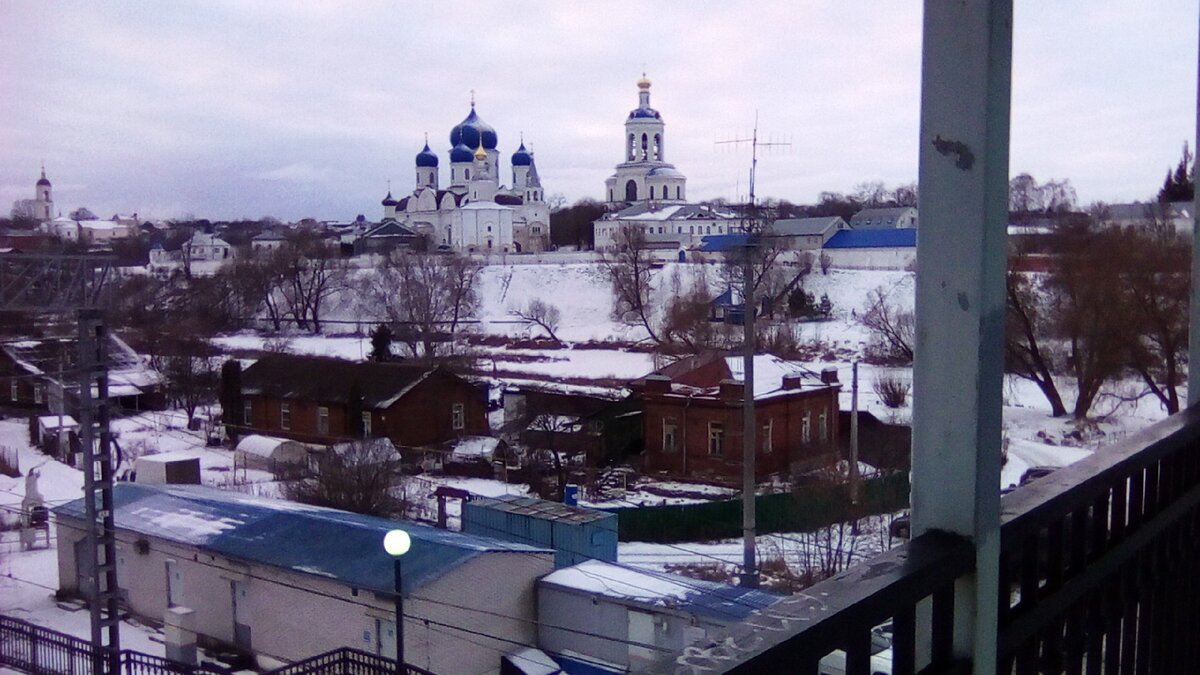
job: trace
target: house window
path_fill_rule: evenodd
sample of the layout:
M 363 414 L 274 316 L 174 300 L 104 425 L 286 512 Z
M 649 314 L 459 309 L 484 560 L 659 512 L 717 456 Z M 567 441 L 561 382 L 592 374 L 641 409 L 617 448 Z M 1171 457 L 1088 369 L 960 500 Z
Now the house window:
M 708 447 L 710 455 L 722 455 L 724 444 L 724 430 L 722 422 L 708 422 Z
M 251 426 L 253 418 L 253 403 L 249 400 L 243 401 L 243 416 L 242 423 L 246 426 Z
M 763 454 L 771 454 L 773 447 L 772 434 L 773 424 L 771 419 L 769 419 L 762 425 L 762 435 L 761 446 Z
M 280 430 L 290 430 L 291 424 L 291 412 L 290 403 L 286 402 L 281 402 L 280 407 Z
M 455 403 L 452 407 L 452 428 L 455 430 L 463 430 L 465 427 L 465 406 L 461 403 Z
M 677 443 L 678 427 L 676 418 L 672 417 L 666 417 L 663 419 L 662 442 L 662 448 L 663 452 L 675 452 L 678 448 Z
M 801 441 L 803 443 L 809 443 L 811 439 L 811 414 L 806 412 L 802 420 Z
M 822 411 L 819 416 L 819 427 L 818 432 L 820 441 L 824 442 L 828 440 L 828 434 L 827 415 L 825 411 Z
M 39 405 L 44 403 L 45 396 L 44 393 L 44 386 L 41 384 L 35 384 L 34 389 L 34 403 Z
M 364 438 L 368 438 L 372 435 L 371 420 L 371 414 L 368 412 L 363 412 L 361 416 L 363 435 Z
M 317 429 L 319 434 L 329 434 L 329 409 L 325 406 L 319 406 L 317 412 Z
M 17 377 L 10 380 L 10 399 L 13 401 L 17 401 L 19 397 L 19 386 Z

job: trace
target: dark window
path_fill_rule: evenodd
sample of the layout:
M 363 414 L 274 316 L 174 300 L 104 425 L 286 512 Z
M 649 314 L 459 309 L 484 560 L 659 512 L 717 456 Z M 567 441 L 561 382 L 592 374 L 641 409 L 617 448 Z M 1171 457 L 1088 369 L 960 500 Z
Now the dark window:
M 635 181 L 631 179 L 626 183 L 625 190 L 626 194 L 625 199 L 627 201 L 637 201 L 637 185 Z

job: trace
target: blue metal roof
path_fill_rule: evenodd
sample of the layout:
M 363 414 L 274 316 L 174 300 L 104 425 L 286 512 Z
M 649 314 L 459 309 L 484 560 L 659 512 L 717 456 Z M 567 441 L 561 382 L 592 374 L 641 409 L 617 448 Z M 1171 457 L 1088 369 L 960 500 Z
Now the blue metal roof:
M 203 551 L 340 581 L 354 587 L 388 593 L 393 589 L 393 560 L 382 548 L 383 535 L 391 529 L 403 528 L 412 538 L 412 548 L 403 557 L 403 589 L 407 594 L 480 554 L 496 552 L 545 553 L 548 561 L 553 554 L 551 550 L 398 521 L 190 485 L 144 485 L 125 483 L 114 486 L 114 516 L 117 528 L 196 547 Z M 53 509 L 58 516 L 84 518 L 84 499 L 78 499 Z
M 707 235 L 702 238 L 700 250 L 703 252 L 726 252 L 746 246 L 747 235 L 743 234 L 723 234 L 721 235 Z
M 888 248 L 896 248 L 915 247 L 917 239 L 917 230 L 910 228 L 899 228 L 897 229 L 842 230 L 833 235 L 823 246 L 827 249 Z
M 640 108 L 630 111 L 628 119 L 641 118 L 661 119 L 661 115 L 658 111 L 651 108 Z

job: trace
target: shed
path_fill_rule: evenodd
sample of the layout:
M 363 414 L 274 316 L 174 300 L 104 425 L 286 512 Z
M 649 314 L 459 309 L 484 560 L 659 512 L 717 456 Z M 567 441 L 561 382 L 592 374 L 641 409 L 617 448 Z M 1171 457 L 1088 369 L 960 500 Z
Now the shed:
M 138 483 L 147 484 L 164 484 L 197 485 L 201 483 L 199 458 L 182 453 L 160 453 L 138 457 L 135 463 L 135 470 Z
M 589 561 L 552 572 L 538 581 L 539 627 L 538 647 L 565 663 L 573 656 L 615 664 L 623 671 L 647 665 L 663 651 L 678 653 L 688 646 L 706 638 L 711 631 L 740 621 L 780 600 L 781 596 L 763 591 L 605 562 Z
M 590 560 L 616 562 L 618 537 L 617 514 L 523 496 L 506 495 L 493 498 L 479 499 L 464 503 L 462 515 L 462 532 L 555 549 L 555 568 L 560 568 Z
M 117 572 L 128 611 L 145 621 L 160 621 L 173 606 L 193 609 L 194 628 L 201 644 L 235 645 L 247 653 L 292 662 L 343 647 L 353 647 L 388 657 L 394 656 L 395 635 L 393 596 L 395 561 L 381 546 L 385 533 L 400 526 L 411 536 L 411 549 L 402 557 L 406 658 L 434 673 L 495 673 L 502 653 L 536 643 L 535 580 L 553 570 L 552 551 L 420 525 L 199 486 L 119 484 L 113 488 L 113 514 L 118 544 Z M 86 582 L 85 500 L 78 499 L 55 508 L 60 591 L 77 594 Z
M 235 466 L 274 471 L 279 465 L 300 466 L 307 464 L 308 448 L 303 444 L 292 440 L 255 434 L 244 436 L 237 444 L 234 455 Z

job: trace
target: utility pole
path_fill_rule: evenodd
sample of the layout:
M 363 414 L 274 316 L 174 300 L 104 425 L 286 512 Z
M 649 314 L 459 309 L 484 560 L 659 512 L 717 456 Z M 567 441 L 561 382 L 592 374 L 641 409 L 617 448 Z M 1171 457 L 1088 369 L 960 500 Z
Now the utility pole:
M 755 326 L 756 308 L 754 288 L 755 284 L 753 264 L 754 252 L 759 245 L 755 185 L 757 161 L 757 149 L 761 146 L 787 146 L 791 143 L 760 143 L 757 138 L 758 116 L 757 111 L 752 137 L 717 142 L 721 144 L 751 143 L 752 159 L 749 180 L 748 224 L 744 227 L 746 238 L 744 247 L 743 274 L 743 444 L 743 567 L 740 579 L 741 586 L 755 589 L 759 584 L 756 556 L 756 521 L 755 502 L 757 481 L 756 476 L 756 413 L 754 405 L 754 358 L 756 350 Z
M 849 492 L 851 505 L 852 529 L 852 534 L 858 534 L 858 524 L 859 512 L 858 508 L 859 496 L 858 445 L 858 426 L 859 422 L 858 409 L 858 370 L 859 362 L 857 358 L 852 362 L 852 407 L 850 425 L 850 441 L 848 474 L 849 478 Z
M 75 312 L 78 320 L 78 363 L 74 373 L 79 377 L 79 434 L 83 452 L 84 494 L 87 526 L 83 560 L 75 561 L 87 591 L 90 614 L 91 672 L 96 675 L 120 673 L 119 614 L 113 512 L 112 436 L 109 430 L 108 371 L 108 336 L 102 309 L 108 298 L 107 282 L 112 268 L 112 258 L 83 255 L 0 255 L 0 310 L 59 315 Z M 65 399 L 65 376 L 60 365 L 60 399 Z

